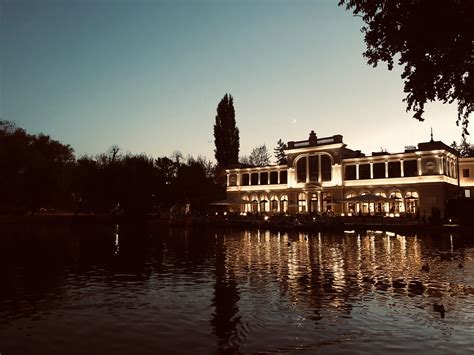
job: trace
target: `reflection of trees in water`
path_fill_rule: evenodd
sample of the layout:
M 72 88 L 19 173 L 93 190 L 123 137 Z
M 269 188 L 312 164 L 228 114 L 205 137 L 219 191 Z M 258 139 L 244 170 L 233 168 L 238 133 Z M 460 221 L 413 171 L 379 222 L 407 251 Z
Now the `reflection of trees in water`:
M 218 345 L 218 350 L 220 353 L 224 352 L 234 353 L 238 352 L 239 347 L 238 343 L 233 341 L 237 334 L 237 328 L 240 322 L 238 303 L 240 299 L 239 292 L 237 288 L 237 284 L 232 266 L 228 264 L 225 240 L 224 236 L 216 236 L 215 259 L 215 281 L 214 296 L 212 304 L 215 308 L 211 322 L 213 329 L 213 333 L 219 338 Z

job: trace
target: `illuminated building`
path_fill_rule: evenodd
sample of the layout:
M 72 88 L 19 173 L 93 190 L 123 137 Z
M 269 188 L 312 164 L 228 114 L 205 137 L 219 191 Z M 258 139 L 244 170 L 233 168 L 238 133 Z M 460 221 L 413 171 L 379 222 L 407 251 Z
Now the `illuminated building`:
M 440 141 L 431 141 L 408 147 L 401 153 L 377 152 L 367 156 L 359 151 L 348 149 L 341 135 L 319 138 L 312 130 L 308 140 L 288 142 L 286 153 L 288 160 L 288 164 L 230 169 L 227 170 L 227 198 L 238 202 L 240 212 L 283 213 L 314 213 L 333 212 L 337 214 L 374 214 L 398 216 L 405 214 L 430 216 L 434 209 L 438 209 L 443 216 L 447 200 L 457 196 L 474 197 L 474 158 L 459 158 L 457 151 Z M 378 201 L 361 202 L 356 200 L 362 195 L 377 196 Z

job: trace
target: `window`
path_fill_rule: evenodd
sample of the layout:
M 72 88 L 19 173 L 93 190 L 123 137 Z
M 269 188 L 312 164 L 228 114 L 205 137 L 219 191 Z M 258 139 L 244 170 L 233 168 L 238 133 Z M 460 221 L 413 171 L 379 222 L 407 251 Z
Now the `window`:
M 331 181 L 332 179 L 332 169 L 331 158 L 327 155 L 321 155 L 321 173 L 322 181 Z
M 469 169 L 463 169 L 463 177 L 466 178 L 470 177 L 470 173 Z
M 243 186 L 247 186 L 251 184 L 250 183 L 249 174 L 242 174 L 242 184 Z
M 242 200 L 245 201 L 247 201 L 242 204 L 242 211 L 248 213 L 246 212 L 251 212 L 251 205 L 249 199 L 250 198 L 246 195 L 244 195 L 243 197 L 242 195 Z
M 346 205 L 346 211 L 349 213 L 355 213 L 356 211 L 356 207 L 355 203 L 351 202 L 347 202 Z M 346 197 L 344 198 L 348 199 L 356 196 L 355 193 L 351 193 L 353 192 L 346 194 Z
M 331 193 L 325 193 L 327 192 L 323 193 L 322 201 L 323 207 L 323 212 L 326 212 L 331 210 L 332 208 L 332 200 Z
M 268 183 L 268 174 L 267 172 L 264 172 L 260 173 L 260 184 L 263 185 L 267 185 Z
M 280 171 L 280 184 L 287 184 L 287 172 L 286 170 L 284 171 Z
M 302 157 L 304 158 L 299 159 L 297 163 L 297 182 L 306 182 L 306 158 Z
M 345 167 L 345 180 L 355 180 L 356 178 L 356 166 L 354 165 L 350 165 Z
M 237 184 L 237 175 L 235 174 L 230 174 L 229 177 L 229 186 L 236 186 Z
M 298 196 L 298 212 L 302 213 L 306 212 L 306 205 L 307 205 L 306 201 L 306 197 L 305 193 L 299 193 Z
M 388 165 L 388 177 L 390 178 L 394 178 L 401 177 L 401 166 L 400 161 L 396 161 L 394 162 L 389 162 Z
M 270 199 L 270 211 L 274 213 L 278 212 L 278 206 L 279 202 L 277 196 L 273 195 L 272 195 Z
M 269 212 L 270 209 L 269 204 L 268 197 L 266 195 L 262 195 L 261 197 L 260 195 L 260 212 Z
M 374 163 L 373 166 L 373 178 L 377 179 L 384 178 L 386 177 L 385 172 L 385 163 L 383 162 L 381 163 Z
M 389 204 L 389 212 L 392 213 L 397 213 L 404 212 L 404 206 L 402 202 L 402 196 L 400 191 L 394 191 L 388 196 L 391 200 Z
M 418 210 L 419 202 L 419 194 L 415 191 L 408 191 L 405 195 L 405 209 L 407 213 L 415 214 Z
M 359 167 L 359 179 L 370 179 L 370 164 L 360 164 Z
M 310 181 L 315 182 L 319 181 L 319 156 L 309 156 L 308 161 L 309 159 L 309 171 L 310 177 L 309 175 Z
M 253 213 L 254 213 L 258 212 L 258 208 L 259 204 L 258 201 L 258 197 L 255 195 L 253 195 L 251 199 L 252 200 L 251 203 L 251 209 Z
M 404 176 L 407 177 L 413 177 L 418 175 L 417 160 L 407 160 L 403 162 L 404 166 Z
M 282 195 L 280 198 L 280 211 L 283 212 L 287 212 L 288 208 L 288 196 L 286 195 Z
M 270 173 L 270 184 L 278 184 L 278 171 L 273 171 L 271 172 Z
M 252 173 L 251 176 L 251 185 L 258 185 L 258 173 Z

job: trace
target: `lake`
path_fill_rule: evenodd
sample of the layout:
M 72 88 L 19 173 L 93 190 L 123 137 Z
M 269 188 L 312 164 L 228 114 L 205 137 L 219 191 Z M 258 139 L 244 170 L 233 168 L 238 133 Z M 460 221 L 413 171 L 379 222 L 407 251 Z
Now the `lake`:
M 422 352 L 472 354 L 474 349 L 474 237 L 458 235 L 402 235 L 377 231 L 336 233 L 279 233 L 262 230 L 152 229 L 142 225 L 36 225 L 0 226 L 0 353 L 4 355 L 32 353 L 39 354 L 245 354 L 373 353 Z

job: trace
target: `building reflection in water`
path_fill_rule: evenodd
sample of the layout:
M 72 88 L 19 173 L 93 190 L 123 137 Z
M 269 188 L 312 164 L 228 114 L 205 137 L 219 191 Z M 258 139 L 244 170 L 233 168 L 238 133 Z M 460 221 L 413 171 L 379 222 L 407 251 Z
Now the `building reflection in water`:
M 314 314 L 314 320 L 319 320 L 335 312 L 351 313 L 353 301 L 360 299 L 364 292 L 381 291 L 391 291 L 420 294 L 427 290 L 426 279 L 421 271 L 422 261 L 422 241 L 415 236 L 408 237 L 391 233 L 387 234 L 375 231 L 364 234 L 353 233 L 344 235 L 293 233 L 279 233 L 267 231 L 254 230 L 244 232 L 242 236 L 230 234 L 216 236 L 216 279 L 214 304 L 216 313 L 212 321 L 216 334 L 227 345 L 239 324 L 239 293 L 237 285 L 244 285 L 252 292 L 272 292 L 271 288 L 287 299 L 290 306 L 296 308 L 300 305 L 311 308 Z

